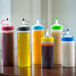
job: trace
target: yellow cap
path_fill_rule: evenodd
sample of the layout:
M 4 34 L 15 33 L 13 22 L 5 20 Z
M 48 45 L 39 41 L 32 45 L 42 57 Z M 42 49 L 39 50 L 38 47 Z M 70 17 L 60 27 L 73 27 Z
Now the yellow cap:
M 43 37 L 42 39 L 41 37 L 41 42 L 54 42 L 54 38 L 52 37 Z

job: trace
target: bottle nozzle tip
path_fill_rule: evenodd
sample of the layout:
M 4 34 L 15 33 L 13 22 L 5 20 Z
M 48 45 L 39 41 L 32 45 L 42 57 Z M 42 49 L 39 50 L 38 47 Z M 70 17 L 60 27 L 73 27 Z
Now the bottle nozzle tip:
M 8 21 L 8 18 L 5 19 Z
M 46 29 L 46 32 L 48 32 L 48 29 Z
M 23 21 L 25 21 L 24 17 L 22 20 Z
M 39 17 L 37 17 L 37 20 L 39 20 Z
M 58 18 L 56 16 L 56 20 L 55 22 L 58 26 Z
M 22 24 L 25 25 L 25 19 L 23 17 L 22 22 Z
M 66 30 L 69 31 L 69 29 Z
M 57 16 L 56 19 L 57 20 L 58 20 Z
M 39 24 L 39 17 L 37 17 L 37 24 Z

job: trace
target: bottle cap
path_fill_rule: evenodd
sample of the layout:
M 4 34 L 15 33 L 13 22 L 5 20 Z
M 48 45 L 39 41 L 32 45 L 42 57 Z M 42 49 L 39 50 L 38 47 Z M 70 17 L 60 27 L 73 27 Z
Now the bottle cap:
M 2 26 L 2 28 L 1 29 L 5 31 L 7 31 L 14 30 L 14 26 Z
M 54 42 L 54 38 L 52 37 L 45 37 L 41 38 L 41 40 L 42 43 L 47 43 Z
M 74 41 L 74 37 L 69 34 L 69 29 L 67 29 L 67 31 L 66 35 L 65 35 L 60 39 L 63 41 Z
M 1 20 L 1 24 L 3 25 L 1 29 L 4 31 L 7 31 L 14 30 L 14 26 L 9 26 L 8 22 L 8 18 Z
M 37 30 L 44 30 L 44 26 L 39 23 L 39 18 L 37 18 L 37 22 L 32 28 L 32 29 Z
M 30 27 L 27 25 L 29 25 L 29 21 L 24 19 L 23 17 L 22 21 L 22 25 L 17 28 L 17 31 L 30 31 Z M 26 22 L 27 22 L 27 23 L 26 24 Z
M 63 28 L 63 26 L 59 24 L 58 23 L 58 18 L 56 18 L 56 20 L 55 24 L 51 26 L 51 29 L 54 30 L 62 30 Z
M 46 37 L 45 35 L 42 39 L 41 37 L 41 42 L 43 43 L 47 43 L 54 42 L 54 38 L 53 37 L 49 37 L 48 28 L 46 31 Z
M 74 41 L 74 37 L 73 36 L 69 37 L 66 37 L 64 36 L 60 39 L 63 41 Z

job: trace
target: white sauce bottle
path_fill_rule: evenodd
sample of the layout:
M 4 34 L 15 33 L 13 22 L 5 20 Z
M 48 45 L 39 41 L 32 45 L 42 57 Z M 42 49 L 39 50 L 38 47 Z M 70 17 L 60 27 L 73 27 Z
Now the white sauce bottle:
M 75 67 L 75 50 L 74 37 L 69 34 L 69 29 L 67 29 L 67 34 L 65 35 L 61 38 L 62 42 L 62 66 L 65 67 Z

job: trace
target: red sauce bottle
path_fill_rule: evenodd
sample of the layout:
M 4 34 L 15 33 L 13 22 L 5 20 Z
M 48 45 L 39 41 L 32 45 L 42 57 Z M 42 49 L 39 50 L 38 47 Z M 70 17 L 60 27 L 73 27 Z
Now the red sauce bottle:
M 14 64 L 14 26 L 2 26 L 2 30 L 1 28 L 2 32 L 1 33 L 1 37 L 2 51 L 2 65 L 9 66 L 15 65 Z

